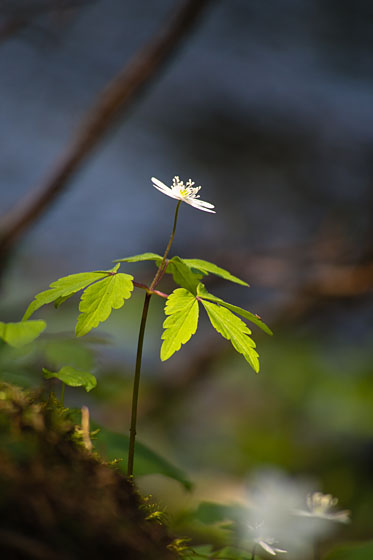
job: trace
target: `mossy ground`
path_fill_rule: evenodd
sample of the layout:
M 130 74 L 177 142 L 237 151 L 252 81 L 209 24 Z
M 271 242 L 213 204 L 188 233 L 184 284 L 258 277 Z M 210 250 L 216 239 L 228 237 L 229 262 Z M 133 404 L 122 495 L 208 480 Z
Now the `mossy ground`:
M 148 520 L 149 514 L 144 500 L 140 497 L 132 483 L 118 471 L 86 450 L 83 444 L 77 441 L 75 427 L 65 411 L 49 400 L 45 401 L 37 394 L 27 393 L 15 386 L 0 383 L 0 555 L 2 559 L 20 559 L 55 560 L 114 558 L 133 560 L 171 560 L 178 557 L 168 548 L 171 540 L 165 527 L 158 522 Z

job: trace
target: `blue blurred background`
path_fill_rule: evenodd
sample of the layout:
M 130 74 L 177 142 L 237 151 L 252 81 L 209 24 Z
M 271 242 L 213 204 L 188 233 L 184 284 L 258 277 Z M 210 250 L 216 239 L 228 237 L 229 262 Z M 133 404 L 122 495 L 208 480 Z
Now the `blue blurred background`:
M 187 470 L 197 485 L 193 496 L 180 495 L 173 483 L 153 476 L 143 480 L 143 485 L 179 511 L 201 498 L 233 501 L 241 497 L 242 482 L 252 469 L 269 464 L 316 479 L 320 489 L 337 495 L 344 507 L 352 508 L 354 522 L 346 533 L 355 538 L 373 536 L 370 514 L 373 503 L 373 412 L 371 294 L 372 280 L 373 4 L 366 0 L 282 0 L 219 0 L 211 4 L 169 64 L 98 147 L 60 197 L 28 231 L 11 255 L 2 281 L 1 320 L 19 320 L 31 297 L 61 275 L 111 267 L 111 260 L 146 251 L 163 252 L 169 236 L 175 204 L 150 186 L 151 175 L 169 184 L 175 174 L 202 185 L 201 198 L 216 204 L 217 215 L 203 213 L 183 204 L 172 254 L 208 259 L 250 282 L 250 290 L 211 280 L 209 287 L 212 292 L 259 314 L 274 328 L 274 338 L 255 331 L 262 367 L 258 377 L 201 318 L 200 333 L 170 361 L 162 365 L 158 357 L 162 320 L 162 302 L 153 302 L 146 344 L 139 433 L 142 440 Z M 161 27 L 178 2 L 167 0 L 84 2 L 65 10 L 57 1 L 55 10 L 31 11 L 43 2 L 0 2 L 1 25 L 25 13 L 27 22 L 0 43 L 1 138 L 0 207 L 2 216 L 49 174 L 97 95 L 132 56 Z M 72 404 L 88 401 L 100 421 L 119 431 L 128 425 L 131 380 L 141 300 L 140 293 L 96 332 L 102 339 L 85 354 L 100 379 L 96 394 L 68 393 Z M 47 309 L 41 313 L 54 333 L 72 333 L 76 302 L 58 311 Z M 139 282 L 148 282 L 154 273 L 152 265 L 127 265 Z M 23 355 L 16 364 L 28 376 L 34 369 Z M 173 290 L 171 281 L 165 281 L 164 291 Z

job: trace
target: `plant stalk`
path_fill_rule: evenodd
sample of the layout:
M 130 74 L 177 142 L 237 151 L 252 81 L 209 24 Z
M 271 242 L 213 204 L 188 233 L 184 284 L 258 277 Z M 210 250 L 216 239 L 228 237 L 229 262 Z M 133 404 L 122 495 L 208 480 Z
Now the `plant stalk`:
M 137 350 L 134 380 L 132 399 L 130 433 L 127 471 L 128 477 L 132 477 L 133 473 L 135 450 L 135 446 L 138 402 L 141 368 L 143 346 L 145 330 L 150 300 L 154 289 L 162 278 L 166 263 L 166 259 L 172 244 L 175 234 L 179 209 L 181 201 L 178 202 L 175 213 L 173 228 L 168 245 L 163 256 L 162 261 L 145 296 L 142 315 L 139 332 Z
M 133 472 L 135 448 L 136 429 L 137 419 L 137 414 L 139 390 L 141 367 L 143 345 L 146 323 L 151 295 L 152 294 L 146 293 L 144 303 L 139 333 L 137 351 L 135 371 L 133 390 L 132 401 L 129 448 L 127 473 L 129 477 L 133 476 Z
M 179 208 L 180 208 L 181 200 L 179 200 L 177 204 L 175 214 L 173 228 L 168 245 L 163 256 L 162 261 L 152 282 L 149 288 L 150 292 L 156 287 L 160 280 L 162 276 L 166 261 L 167 256 L 171 247 L 175 234 L 178 216 Z

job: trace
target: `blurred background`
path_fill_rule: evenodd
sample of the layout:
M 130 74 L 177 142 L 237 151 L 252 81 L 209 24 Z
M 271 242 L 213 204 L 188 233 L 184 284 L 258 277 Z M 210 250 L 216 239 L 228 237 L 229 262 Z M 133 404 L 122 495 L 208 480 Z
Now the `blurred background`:
M 185 532 L 183 513 L 202 499 L 231 502 L 243 499 L 246 480 L 255 469 L 269 465 L 315 481 L 315 487 L 338 496 L 342 507 L 353 510 L 353 523 L 343 530 L 343 539 L 372 538 L 373 471 L 372 289 L 373 125 L 373 4 L 367 0 L 267 0 L 210 0 L 171 57 L 115 120 L 74 175 L 66 180 L 59 196 L 25 227 L 2 257 L 0 313 L 3 321 L 19 321 L 32 296 L 62 275 L 111 267 L 111 260 L 147 251 L 163 253 L 169 237 L 175 204 L 150 186 L 151 175 L 170 185 L 174 174 L 202 185 L 201 198 L 216 205 L 216 216 L 182 205 L 172 254 L 210 260 L 250 283 L 250 290 L 210 278 L 205 284 L 212 293 L 262 316 L 275 332 L 272 338 L 254 329 L 262 366 L 259 376 L 212 330 L 201 311 L 199 331 L 180 352 L 163 365 L 159 359 L 163 301 L 152 301 L 145 345 L 138 434 L 141 441 L 186 470 L 196 487 L 188 494 L 175 482 L 156 475 L 142 478 L 140 485 L 169 509 L 175 526 Z M 169 24 L 180 3 L 171 0 L 21 1 L 0 1 L 1 128 L 0 181 L 0 242 L 20 203 L 27 207 L 29 194 L 45 186 L 82 127 L 85 116 L 110 81 L 129 63 L 133 55 Z M 67 390 L 67 401 L 72 407 L 87 403 L 98 422 L 117 431 L 127 431 L 133 367 L 142 300 L 141 292 L 94 333 L 78 343 L 72 336 L 78 300 L 37 312 L 49 325 L 42 355 L 38 349 L 13 352 L 3 347 L 0 356 L 3 375 L 26 385 L 40 384 L 40 370 L 46 359 L 50 367 L 70 363 L 91 369 L 99 378 L 98 388 L 90 394 Z M 137 282 L 150 282 L 156 269 L 151 263 L 123 265 L 122 270 L 134 274 Z M 170 293 L 173 283 L 168 277 L 161 286 Z

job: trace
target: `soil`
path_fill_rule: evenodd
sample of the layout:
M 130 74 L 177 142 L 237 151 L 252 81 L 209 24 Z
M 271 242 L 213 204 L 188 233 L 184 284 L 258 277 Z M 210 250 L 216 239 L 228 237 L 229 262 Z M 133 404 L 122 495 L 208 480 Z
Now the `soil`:
M 145 500 L 140 497 L 133 483 L 113 467 L 107 464 L 86 449 L 66 411 L 50 400 L 45 402 L 37 394 L 27 393 L 15 386 L 0 383 L 0 557 L 4 560 L 74 560 L 116 558 L 132 560 L 173 560 L 179 556 L 168 547 L 172 540 L 165 526 L 156 521 L 149 520 L 149 510 Z

